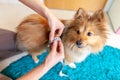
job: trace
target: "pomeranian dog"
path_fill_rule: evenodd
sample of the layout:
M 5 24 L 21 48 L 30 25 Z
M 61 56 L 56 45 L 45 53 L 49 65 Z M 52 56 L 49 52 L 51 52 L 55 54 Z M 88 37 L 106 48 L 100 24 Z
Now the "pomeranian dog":
M 76 67 L 74 63 L 75 62 L 79 62 L 83 61 L 90 53 L 98 54 L 97 53 L 102 50 L 105 44 L 107 37 L 106 20 L 103 10 L 99 10 L 95 12 L 91 15 L 87 13 L 84 9 L 80 8 L 79 8 L 76 13 L 73 20 L 61 20 L 65 26 L 65 28 L 62 34 L 61 38 L 64 46 L 65 54 L 65 60 L 64 58 L 65 64 L 66 64 L 73 68 L 75 68 Z M 21 22 L 17 28 L 17 36 L 16 36 L 18 48 L 24 51 L 28 51 L 32 56 L 33 60 L 37 63 L 39 61 L 37 57 L 37 55 L 42 54 L 43 52 L 46 48 L 48 44 L 49 38 L 49 33 L 50 31 L 48 23 L 46 19 L 37 14 L 34 14 L 27 17 Z

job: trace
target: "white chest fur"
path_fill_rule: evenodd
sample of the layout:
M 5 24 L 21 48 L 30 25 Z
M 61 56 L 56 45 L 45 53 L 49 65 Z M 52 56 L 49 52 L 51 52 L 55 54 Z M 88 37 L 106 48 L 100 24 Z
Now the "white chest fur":
M 79 63 L 83 61 L 84 59 L 85 61 L 85 58 L 91 53 L 91 49 L 88 45 L 88 47 L 82 48 L 84 49 L 72 50 L 68 48 L 65 48 L 65 53 L 66 51 L 65 55 L 66 53 L 69 57 L 69 59 L 70 57 L 72 61 L 75 62 Z

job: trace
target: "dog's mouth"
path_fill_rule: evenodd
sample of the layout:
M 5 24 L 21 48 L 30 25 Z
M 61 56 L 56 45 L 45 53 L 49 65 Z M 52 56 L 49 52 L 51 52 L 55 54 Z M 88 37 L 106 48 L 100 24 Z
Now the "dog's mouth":
M 86 44 L 82 45 L 84 44 L 80 45 L 76 45 L 76 43 L 72 43 L 74 44 L 67 44 L 68 47 L 72 49 L 76 48 L 81 49 L 87 47 L 88 44 L 84 45 Z
M 83 48 L 87 46 L 87 44 L 80 41 L 76 41 L 76 43 L 75 43 L 78 48 Z
M 79 48 L 83 48 L 87 46 L 88 45 L 75 45 Z
M 85 46 L 77 45 L 78 48 L 83 48 Z

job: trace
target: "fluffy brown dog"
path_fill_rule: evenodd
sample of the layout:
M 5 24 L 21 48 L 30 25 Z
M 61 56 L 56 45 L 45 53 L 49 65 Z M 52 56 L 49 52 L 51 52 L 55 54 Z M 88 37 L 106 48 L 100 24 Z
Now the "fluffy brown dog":
M 64 58 L 65 63 L 70 65 L 71 67 L 75 68 L 74 62 L 80 62 L 84 60 L 90 53 L 97 53 L 102 50 L 106 41 L 107 36 L 106 31 L 106 22 L 104 12 L 101 10 L 96 11 L 93 15 L 91 15 L 87 14 L 84 10 L 80 8 L 76 13 L 74 19 L 72 20 L 66 20 L 62 21 L 65 26 L 66 26 L 61 37 L 64 45 L 65 51 L 65 60 Z M 31 54 L 35 62 L 37 62 L 39 61 L 37 57 L 37 55 L 41 54 L 46 48 L 48 44 L 49 38 L 48 39 L 50 30 L 48 23 L 46 19 L 37 14 L 32 14 L 34 15 L 27 16 L 25 20 L 21 22 L 17 29 L 17 42 L 19 49 L 27 51 Z

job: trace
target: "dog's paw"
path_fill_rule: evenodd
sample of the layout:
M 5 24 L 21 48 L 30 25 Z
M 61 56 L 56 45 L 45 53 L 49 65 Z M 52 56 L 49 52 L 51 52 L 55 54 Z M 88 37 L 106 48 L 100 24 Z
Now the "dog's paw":
M 37 58 L 35 58 L 33 59 L 35 63 L 38 63 L 39 61 L 39 59 Z
M 32 56 L 32 58 L 36 64 L 37 63 L 39 62 L 39 58 L 38 60 L 37 56 Z
M 76 68 L 76 65 L 74 63 L 70 63 L 69 66 L 72 68 Z
M 39 61 L 39 59 L 37 59 L 33 62 L 38 63 Z

